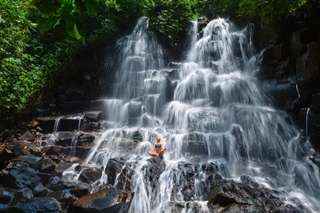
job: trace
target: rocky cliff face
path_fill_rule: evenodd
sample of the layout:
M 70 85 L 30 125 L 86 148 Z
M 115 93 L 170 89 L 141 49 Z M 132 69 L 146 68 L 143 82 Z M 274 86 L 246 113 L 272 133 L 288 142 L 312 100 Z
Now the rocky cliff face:
M 297 123 L 304 131 L 307 140 L 309 138 L 316 149 L 320 149 L 320 107 L 319 103 L 320 99 L 320 32 L 320 21 L 319 4 L 315 3 L 314 8 L 310 9 L 310 13 L 300 13 L 287 18 L 281 26 L 262 26 L 256 25 L 256 36 L 255 41 L 260 51 L 263 51 L 263 58 L 261 62 L 262 69 L 258 76 L 265 82 L 265 88 L 272 98 L 275 105 L 279 108 L 285 110 L 290 113 Z

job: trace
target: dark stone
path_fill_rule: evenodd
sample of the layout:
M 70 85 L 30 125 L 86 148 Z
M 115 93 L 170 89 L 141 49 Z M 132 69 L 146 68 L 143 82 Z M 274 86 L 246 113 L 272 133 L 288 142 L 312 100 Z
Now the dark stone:
M 72 142 L 77 136 L 75 132 L 60 132 L 56 134 L 56 144 L 58 145 L 65 146 L 69 146 L 73 143 Z
M 27 163 L 30 167 L 35 168 L 37 167 L 37 164 L 41 159 L 42 158 L 34 155 L 28 154 L 30 155 L 24 155 L 20 156 L 13 160 L 15 161 L 12 162 L 16 162 Z
M 85 168 L 81 173 L 79 177 L 79 180 L 85 183 L 92 183 L 96 181 L 100 178 L 102 174 L 102 170 L 98 168 Z
M 16 204 L 13 208 L 11 208 L 9 212 L 18 212 L 29 213 L 33 212 L 38 213 L 58 213 L 62 212 L 61 206 L 59 202 L 55 199 L 50 197 L 38 197 L 40 198 L 35 198 L 27 202 L 20 202 Z
M 23 135 L 19 137 L 19 140 L 24 141 L 34 141 L 35 140 L 35 136 L 29 131 L 26 131 Z
M 60 119 L 58 127 L 58 131 L 71 131 L 78 130 L 79 128 L 80 119 L 68 118 L 63 118 L 61 119 Z
M 134 132 L 132 137 L 134 142 L 142 142 L 143 141 L 143 137 L 140 131 L 136 131 Z
M 98 122 L 94 122 L 86 121 L 86 120 L 82 122 L 81 126 L 81 130 L 86 131 L 97 131 L 101 128 L 101 124 Z
M 71 213 L 89 213 L 93 212 L 106 213 L 123 213 L 127 212 L 129 207 L 131 198 L 131 194 L 123 191 L 119 191 L 111 186 L 108 186 L 103 189 L 99 191 L 89 195 L 83 196 L 71 204 L 69 211 Z
M 304 80 L 320 79 L 320 60 L 319 62 L 320 54 L 320 44 L 315 42 L 314 42 L 307 44 L 307 51 L 297 59 L 296 66 L 297 72 L 302 74 Z
M 72 202 L 76 199 L 75 198 L 71 193 L 69 189 L 65 189 L 63 190 L 55 191 L 49 194 L 49 196 L 55 198 L 57 201 L 62 202 L 68 202 L 66 203 Z
M 102 119 L 103 117 L 104 119 L 104 116 L 103 111 L 88 111 L 90 112 L 85 112 L 84 114 L 84 118 L 89 121 L 92 122 L 96 122 Z
M 310 212 L 306 209 L 297 201 L 297 207 L 292 206 L 286 203 L 276 192 L 262 187 L 258 184 L 254 182 L 251 178 L 247 176 L 243 176 L 240 183 L 230 180 L 226 180 L 219 178 L 213 178 L 213 186 L 210 194 L 208 200 L 208 205 L 213 209 L 220 209 L 221 212 L 280 212 L 284 209 L 289 210 L 283 212 Z M 252 210 L 256 209 L 256 211 Z
M 115 182 L 117 174 L 119 174 L 121 171 L 124 164 L 125 163 L 123 159 L 110 159 L 105 169 L 105 174 L 109 175 L 108 176 L 108 180 L 109 184 L 113 185 Z
M 43 158 L 38 162 L 37 169 L 41 172 L 49 173 L 53 173 L 55 172 L 56 164 L 52 159 L 45 157 Z
M 51 191 L 47 188 L 41 183 L 39 183 L 33 190 L 33 192 L 35 196 L 39 196 L 43 197 L 48 195 L 50 192 Z
M 78 136 L 77 140 L 77 144 L 81 145 L 90 144 L 94 142 L 95 138 L 95 136 L 91 134 L 87 133 L 82 133 Z
M 34 196 L 32 190 L 26 187 L 26 188 L 21 189 L 20 191 L 22 195 L 23 200 L 31 200 Z
M 9 147 L 9 146 L 5 144 L 1 144 L 0 147 L 0 170 L 1 170 L 6 167 L 10 160 L 14 158 L 16 155 L 12 149 L 12 147 Z
M 298 98 L 298 94 L 296 88 L 296 84 L 292 82 L 288 81 L 267 81 L 269 82 L 265 82 L 263 90 L 272 98 L 272 101 L 276 107 L 280 109 L 289 111 L 292 110 L 293 102 Z
M 77 197 L 81 197 L 86 195 L 90 193 L 91 188 L 89 184 L 83 183 L 81 182 L 77 184 L 71 189 L 70 188 L 70 192 Z
M 24 188 L 28 187 L 32 188 L 36 186 L 41 180 L 36 171 L 28 165 L 28 163 L 21 161 L 14 161 L 16 162 L 11 162 L 6 168 L 5 170 L 1 171 L 0 176 L 0 182 L 4 184 L 6 186 L 8 186 L 16 188 Z
M 187 153 L 189 153 L 193 155 L 207 155 L 208 153 L 207 145 L 205 143 L 206 138 L 201 134 L 195 132 L 191 132 L 185 139 L 187 142 L 188 143 L 183 143 L 182 152 Z
M 56 118 L 52 117 L 39 117 L 35 119 L 38 123 L 38 125 L 41 129 L 41 131 L 45 133 L 49 133 L 53 131 L 56 120 Z
M 13 202 L 15 195 L 15 193 L 11 190 L 6 189 L 2 188 L 0 188 L 0 209 L 3 208 L 5 208 Z

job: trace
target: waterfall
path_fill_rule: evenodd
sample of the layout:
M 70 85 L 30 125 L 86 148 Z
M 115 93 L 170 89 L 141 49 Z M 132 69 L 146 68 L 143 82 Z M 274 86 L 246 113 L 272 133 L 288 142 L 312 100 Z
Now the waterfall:
M 259 69 L 251 39 L 252 31 L 249 27 L 239 31 L 228 21 L 221 18 L 215 19 L 208 23 L 200 35 L 197 21 L 193 23 L 190 48 L 185 61 L 174 68 L 166 67 L 164 57 L 165 53 L 154 36 L 148 29 L 148 18 L 142 17 L 138 22 L 132 33 L 118 41 L 117 71 L 112 96 L 105 100 L 108 127 L 92 149 L 86 161 L 106 168 L 111 159 L 122 159 L 124 163 L 123 168 L 132 172 L 130 189 L 135 193 L 129 211 L 133 213 L 166 212 L 185 212 L 209 212 L 206 201 L 210 188 L 208 184 L 210 175 L 215 170 L 225 178 L 237 180 L 243 175 L 250 176 L 255 182 L 269 188 L 281 191 L 287 202 L 294 203 L 296 199 L 305 202 L 305 206 L 315 211 L 320 210 L 320 182 L 318 169 L 307 157 L 308 151 L 305 144 L 301 143 L 299 131 L 285 112 L 274 109 L 261 89 L 255 73 Z M 157 134 L 165 142 L 167 150 L 162 161 L 151 158 L 148 153 Z M 118 186 L 121 174 L 117 174 L 115 186 Z M 136 134 L 140 137 L 138 142 L 132 141 Z M 111 180 L 107 177 L 103 176 L 104 182 Z

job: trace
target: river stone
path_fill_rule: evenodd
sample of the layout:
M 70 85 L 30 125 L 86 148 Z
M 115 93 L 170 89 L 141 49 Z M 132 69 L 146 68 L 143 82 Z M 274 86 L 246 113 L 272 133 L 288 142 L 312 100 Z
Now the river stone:
M 53 130 L 55 124 L 56 118 L 54 117 L 39 117 L 34 119 L 36 120 L 34 121 L 38 122 L 38 126 L 40 127 L 42 132 L 47 133 L 51 133 Z
M 79 180 L 85 183 L 92 183 L 96 181 L 100 178 L 102 174 L 102 170 L 98 168 L 85 168 L 81 173 L 79 177 Z
M 6 189 L 4 188 L 0 188 L 0 212 L 2 208 L 5 208 L 13 202 L 15 195 L 15 193 L 11 190 Z
M 208 199 L 208 203 L 211 208 L 215 209 L 219 208 L 223 212 L 255 212 L 254 209 L 256 209 L 256 212 L 310 212 L 297 202 L 297 207 L 292 206 L 283 201 L 280 197 L 276 192 L 269 189 L 264 188 L 258 184 L 253 181 L 250 177 L 241 177 L 241 183 L 230 180 L 224 180 L 218 174 L 213 180 L 213 186 L 210 194 Z
M 46 157 L 42 158 L 38 163 L 37 168 L 40 172 L 50 173 L 54 173 L 55 171 L 56 166 L 57 166 L 55 162 L 50 158 Z
M 90 112 L 85 112 L 84 114 L 84 118 L 89 121 L 94 122 L 96 122 L 100 120 L 104 117 L 103 111 L 88 111 Z
M 20 140 L 24 142 L 33 141 L 35 140 L 35 136 L 28 130 L 20 136 L 19 139 Z
M 60 119 L 58 127 L 58 131 L 71 131 L 78 130 L 79 128 L 79 124 L 80 120 L 79 119 L 69 118 L 63 118 L 61 119 Z
M 124 213 L 128 210 L 131 198 L 131 195 L 127 192 L 120 191 L 110 186 L 106 186 L 105 188 L 97 192 L 82 197 L 71 204 L 69 211 L 71 213 L 89 213 L 93 212 L 106 213 Z
M 66 146 L 70 146 L 74 138 L 77 137 L 75 132 L 60 132 L 56 134 L 56 144 L 59 145 Z
M 32 213 L 61 213 L 62 211 L 60 203 L 55 199 L 51 197 L 38 197 L 40 198 L 35 198 L 27 202 L 20 202 L 16 204 L 13 208 L 11 208 L 9 212 L 13 212 Z
M 35 169 L 36 165 L 40 158 L 35 156 L 29 155 L 27 156 L 21 156 L 8 164 L 6 168 L 0 172 L 0 182 L 7 186 L 9 186 L 22 189 L 27 187 L 32 188 L 38 184 L 41 180 L 37 173 Z

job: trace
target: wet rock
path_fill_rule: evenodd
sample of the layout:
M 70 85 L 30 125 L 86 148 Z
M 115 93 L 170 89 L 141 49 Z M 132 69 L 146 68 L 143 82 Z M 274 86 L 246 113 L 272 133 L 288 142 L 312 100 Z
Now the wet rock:
M 47 157 L 42 158 L 38 163 L 37 168 L 40 172 L 50 173 L 54 173 L 55 171 L 56 166 L 57 166 L 55 162 L 51 159 Z
M 76 199 L 71 193 L 69 189 L 65 189 L 63 190 L 55 191 L 49 194 L 49 196 L 54 198 L 58 201 L 62 203 L 68 203 L 72 202 Z
M 10 160 L 14 158 L 16 156 L 13 150 L 9 146 L 5 144 L 1 144 L 0 147 L 0 170 L 4 168 L 8 164 Z
M 25 201 L 26 200 L 31 200 L 34 196 L 32 190 L 28 188 L 24 188 L 20 190 L 21 193 Z
M 60 132 L 57 134 L 57 138 L 56 145 L 67 146 L 85 145 L 93 143 L 95 139 L 95 136 L 91 134 L 87 133 L 71 132 Z
M 320 43 L 314 42 L 312 42 L 307 45 L 307 51 L 297 59 L 296 66 L 297 72 L 301 74 L 305 80 L 314 79 L 319 79 L 320 77 L 320 60 L 319 62 L 320 54 L 320 50 L 319 52 L 320 47 Z
M 320 134 L 319 132 L 320 128 L 320 93 L 317 93 L 312 95 L 312 105 L 310 109 L 308 119 L 309 117 L 309 126 L 308 133 L 307 133 L 310 137 L 311 142 L 316 150 L 320 150 L 320 142 L 319 144 Z
M 134 132 L 132 137 L 134 142 L 142 142 L 143 141 L 143 137 L 140 131 L 136 131 Z
M 61 174 L 60 175 L 66 170 L 72 166 L 73 164 L 72 162 L 60 161 L 56 166 L 56 170 L 57 174 Z
M 59 145 L 65 146 L 69 146 L 73 143 L 71 142 L 77 138 L 75 137 L 77 137 L 75 132 L 60 132 L 56 134 L 56 144 Z
M 29 213 L 33 212 L 38 213 L 58 213 L 62 212 L 61 206 L 59 202 L 55 199 L 50 197 L 43 197 L 39 198 L 35 198 L 27 202 L 20 202 L 16 204 L 13 208 L 10 208 L 9 212 L 18 212 Z
M 267 81 L 269 82 L 265 82 L 264 87 L 265 88 L 263 88 L 266 93 L 270 95 L 275 106 L 283 110 L 288 110 L 286 111 L 292 110 L 293 103 L 298 97 L 298 96 L 295 83 L 288 81 Z
M 192 132 L 187 136 L 185 140 L 189 141 L 188 142 L 183 144 L 182 151 L 184 153 L 188 153 L 194 155 L 207 155 L 208 153 L 208 151 L 206 143 L 205 144 L 206 139 L 203 135 L 195 132 Z
M 127 212 L 130 204 L 131 196 L 128 192 L 119 191 L 114 188 L 110 186 L 108 186 L 100 191 L 99 191 L 89 195 L 84 196 L 73 202 L 69 210 L 70 213 L 84 213 L 95 212 L 122 213 Z
M 56 118 L 54 117 L 39 117 L 34 119 L 36 120 L 34 121 L 38 122 L 38 126 L 40 127 L 42 132 L 45 133 L 49 133 L 53 131 L 56 120 Z
M 101 128 L 101 124 L 99 122 L 95 122 L 86 121 L 82 122 L 81 126 L 81 130 L 86 131 L 97 131 Z
M 91 145 L 73 146 L 66 146 L 68 147 L 62 146 L 58 146 L 54 145 L 45 147 L 42 149 L 44 153 L 49 156 L 59 156 L 62 158 L 67 155 L 70 157 L 77 157 L 84 160 L 90 151 L 93 145 L 94 144 L 89 144 Z
M 124 159 L 118 158 L 116 159 L 111 159 L 109 160 L 105 170 L 105 173 L 108 177 L 108 183 L 113 185 L 116 184 L 116 187 L 121 189 L 130 190 L 131 188 L 131 179 L 134 172 L 135 171 L 131 169 L 135 166 L 134 162 L 124 164 Z
M 0 188 L 0 210 L 1 212 L 1 208 L 5 208 L 9 206 L 13 201 L 15 196 L 15 194 L 12 190 L 8 190 L 3 188 Z
M 47 188 L 41 183 L 39 183 L 33 190 L 33 192 L 35 196 L 39 196 L 44 197 L 42 196 L 47 196 L 51 191 Z
M 261 78 L 266 79 L 275 78 L 283 76 L 288 70 L 288 65 L 287 54 L 286 56 L 284 45 L 280 43 L 281 44 L 274 44 L 270 46 L 264 51 L 262 63 L 263 64 L 261 72 L 259 73 Z
M 149 164 L 145 167 L 144 171 L 145 173 L 145 177 L 149 183 L 151 183 L 153 188 L 157 188 L 156 187 L 158 184 L 160 176 L 165 169 L 165 165 L 164 161 L 160 158 L 152 158 L 148 160 Z
M 84 114 L 84 118 L 89 121 L 92 122 L 96 122 L 100 120 L 104 117 L 104 115 L 103 111 L 88 111 L 90 112 L 85 112 Z
M 81 145 L 90 144 L 94 142 L 95 138 L 95 136 L 91 134 L 87 133 L 82 133 L 78 136 L 77 140 L 77 144 Z
M 71 131 L 78 130 L 80 125 L 80 119 L 76 118 L 61 118 L 59 122 L 58 131 Z
M 11 162 L 6 168 L 6 169 L 1 171 L 0 174 L 0 182 L 6 184 L 4 185 L 16 188 L 25 188 L 27 187 L 32 188 L 36 186 L 41 180 L 37 173 L 35 169 L 31 168 L 29 164 L 25 162 L 21 161 L 14 161 L 16 162 Z
M 102 170 L 98 168 L 85 168 L 81 173 L 79 177 L 79 180 L 85 183 L 92 183 L 96 181 L 100 178 L 102 174 Z
M 49 156 L 51 157 L 52 156 L 60 156 L 64 153 L 63 149 L 64 151 L 64 147 L 60 146 L 53 145 L 49 146 L 46 146 L 42 148 L 43 153 L 44 153 Z
M 89 184 L 80 182 L 79 183 L 75 185 L 75 186 L 70 189 L 70 193 L 71 193 L 77 197 L 81 197 L 86 195 L 90 193 L 91 189 L 91 186 Z
M 26 142 L 27 141 L 34 141 L 35 139 L 35 137 L 29 130 L 27 131 L 22 135 L 19 137 L 19 140 Z
M 36 168 L 37 164 L 41 159 L 42 158 L 34 155 L 29 154 L 31 155 L 26 155 L 20 156 L 14 159 L 14 163 L 15 162 L 27 163 L 29 167 Z
M 288 212 L 309 212 L 301 206 L 296 207 L 286 204 L 286 202 L 281 200 L 280 196 L 274 191 L 264 188 L 260 186 L 248 177 L 241 177 L 242 182 L 241 183 L 230 180 L 226 180 L 219 178 L 213 178 L 214 183 L 210 194 L 208 203 L 211 208 L 215 209 L 219 208 L 223 212 L 282 212 L 281 209 L 288 209 L 287 213 Z

